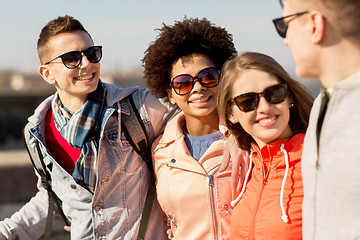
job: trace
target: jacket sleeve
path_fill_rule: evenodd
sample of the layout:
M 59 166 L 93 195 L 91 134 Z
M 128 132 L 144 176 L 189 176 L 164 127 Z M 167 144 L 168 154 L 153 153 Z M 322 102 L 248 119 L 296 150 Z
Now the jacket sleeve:
M 40 177 L 38 177 L 38 181 L 37 185 L 39 190 L 34 197 L 31 198 L 29 202 L 24 205 L 20 210 L 16 212 L 9 218 L 7 218 L 0 222 L 0 240 L 10 239 L 11 240 L 19 239 L 20 240 L 30 240 L 39 239 L 45 232 L 45 227 L 47 218 L 48 200 L 48 195 L 46 190 L 42 186 Z
M 144 111 L 142 114 L 147 115 L 153 131 L 149 133 L 149 145 L 151 145 L 155 138 L 159 136 L 163 131 L 167 123 L 173 116 L 179 112 L 179 110 L 177 106 L 167 102 L 165 102 L 161 99 L 158 98 L 151 94 L 149 89 L 144 89 L 137 92 L 139 100 L 140 106 L 138 106 L 139 111 Z

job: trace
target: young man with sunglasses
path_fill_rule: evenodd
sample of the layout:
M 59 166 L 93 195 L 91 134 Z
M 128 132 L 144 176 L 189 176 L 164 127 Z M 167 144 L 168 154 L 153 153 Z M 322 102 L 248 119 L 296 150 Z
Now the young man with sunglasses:
M 92 38 L 79 21 L 67 15 L 50 21 L 42 30 L 38 42 L 38 53 L 42 64 L 38 71 L 45 81 L 55 86 L 57 92 L 48 98 L 35 110 L 35 114 L 29 118 L 28 129 L 25 139 L 31 151 L 36 148 L 39 155 L 43 160 L 46 170 L 50 174 L 52 190 L 61 201 L 62 209 L 66 217 L 71 222 L 71 239 L 134 239 L 138 234 L 141 216 L 152 173 L 140 155 L 136 153 L 125 136 L 121 124 L 121 118 L 130 114 L 128 105 L 121 100 L 131 94 L 135 105 L 143 119 L 146 119 L 146 129 L 149 143 L 160 134 L 166 122 L 173 115 L 174 110 L 161 102 L 147 91 L 136 88 L 121 89 L 100 81 L 100 62 L 102 55 L 102 46 L 95 46 Z M 11 217 L 0 222 L 0 239 L 39 239 L 44 233 L 49 203 L 47 190 L 42 186 L 40 176 L 38 183 L 39 191 L 30 201 Z M 146 233 L 146 239 L 166 239 L 161 210 L 158 203 L 154 201 Z M 59 209 L 55 207 L 55 215 L 59 214 Z
M 273 19 L 277 31 L 291 50 L 296 63 L 296 71 L 299 76 L 306 78 L 319 78 L 323 86 L 320 94 L 315 101 L 312 110 L 303 150 L 302 165 L 304 188 L 303 217 L 303 239 L 356 239 L 360 237 L 360 180 L 360 153 L 359 149 L 360 121 L 360 113 L 356 106 L 360 101 L 360 0 L 286 0 L 280 2 L 283 7 L 283 18 Z

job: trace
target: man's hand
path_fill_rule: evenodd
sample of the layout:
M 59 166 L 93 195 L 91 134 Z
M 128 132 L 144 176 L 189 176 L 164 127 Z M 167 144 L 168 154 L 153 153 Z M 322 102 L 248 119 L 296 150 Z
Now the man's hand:
M 249 161 L 249 152 L 241 149 L 238 147 L 237 142 L 234 136 L 230 135 L 228 138 L 223 151 L 223 159 L 219 170 L 222 171 L 228 167 L 230 160 L 232 164 L 231 185 L 233 190 L 238 192 L 240 191 L 245 178 L 246 173 L 248 169 Z

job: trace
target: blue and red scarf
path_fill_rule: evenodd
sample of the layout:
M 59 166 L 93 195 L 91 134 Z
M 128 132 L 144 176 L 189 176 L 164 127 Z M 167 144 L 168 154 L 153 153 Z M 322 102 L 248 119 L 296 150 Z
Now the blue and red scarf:
M 72 113 L 63 106 L 57 92 L 52 101 L 52 105 L 51 105 L 56 127 L 61 134 L 68 142 L 72 146 L 82 151 L 75 165 L 75 169 L 72 175 L 77 182 L 87 188 L 93 193 L 94 192 L 97 180 L 97 167 L 100 133 L 100 126 L 103 113 L 103 107 L 105 103 L 105 89 L 100 80 L 98 86 L 94 92 L 90 93 L 86 102 L 79 110 L 74 113 Z

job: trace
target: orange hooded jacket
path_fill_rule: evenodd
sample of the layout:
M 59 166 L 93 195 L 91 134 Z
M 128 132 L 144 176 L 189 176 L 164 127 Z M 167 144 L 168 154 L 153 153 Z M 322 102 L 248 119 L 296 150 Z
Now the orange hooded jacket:
M 261 149 L 253 142 L 250 164 L 249 168 L 242 191 L 236 200 L 232 202 L 232 205 L 236 205 L 233 210 L 231 218 L 231 239 L 254 239 L 258 240 L 269 239 L 280 239 L 284 240 L 289 239 L 293 240 L 302 239 L 302 211 L 303 189 L 301 170 L 301 158 L 304 135 L 302 132 L 289 139 L 282 139 L 267 145 Z

